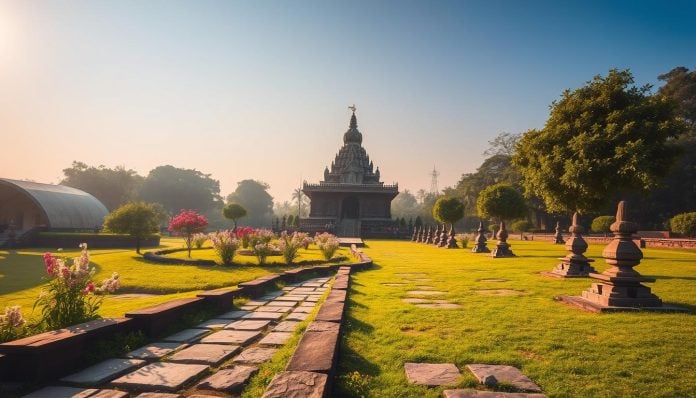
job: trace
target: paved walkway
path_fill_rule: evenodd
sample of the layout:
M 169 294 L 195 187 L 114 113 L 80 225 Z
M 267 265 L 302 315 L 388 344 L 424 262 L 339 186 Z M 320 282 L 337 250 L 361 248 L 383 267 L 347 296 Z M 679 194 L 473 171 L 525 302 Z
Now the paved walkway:
M 277 350 L 290 338 L 300 322 L 306 319 L 326 290 L 331 277 L 323 277 L 288 286 L 283 289 L 248 302 L 238 310 L 232 311 L 134 350 L 118 358 L 109 359 L 60 380 L 52 385 L 25 396 L 29 398 L 56 398 L 69 397 L 92 398 L 171 398 L 185 396 L 195 396 L 238 397 L 248 381 L 258 370 L 258 366 L 270 360 Z

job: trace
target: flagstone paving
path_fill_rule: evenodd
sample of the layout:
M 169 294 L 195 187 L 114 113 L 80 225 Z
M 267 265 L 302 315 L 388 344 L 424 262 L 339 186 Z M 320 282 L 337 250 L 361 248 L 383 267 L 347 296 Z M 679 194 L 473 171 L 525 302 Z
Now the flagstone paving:
M 281 346 L 291 337 L 298 326 L 315 308 L 325 291 L 331 278 L 324 277 L 311 279 L 246 302 L 244 308 L 255 307 L 255 310 L 234 310 L 164 338 L 160 341 L 147 344 L 118 358 L 109 359 L 62 379 L 60 383 L 86 387 L 51 386 L 30 394 L 28 398 L 57 398 L 68 397 L 91 398 L 125 398 L 130 397 L 145 398 L 204 397 L 237 396 L 251 377 L 259 370 L 255 365 L 269 361 Z M 326 375 L 308 372 L 285 372 L 278 380 L 297 379 L 306 381 L 307 396 L 324 392 Z M 339 324 L 331 322 L 315 322 L 313 331 L 327 329 L 338 330 Z M 283 390 L 282 386 L 270 389 L 269 397 Z
M 428 386 L 431 387 L 445 385 L 455 385 L 461 376 L 458 368 L 453 364 L 414 363 L 405 363 L 404 367 L 407 379 L 410 383 Z

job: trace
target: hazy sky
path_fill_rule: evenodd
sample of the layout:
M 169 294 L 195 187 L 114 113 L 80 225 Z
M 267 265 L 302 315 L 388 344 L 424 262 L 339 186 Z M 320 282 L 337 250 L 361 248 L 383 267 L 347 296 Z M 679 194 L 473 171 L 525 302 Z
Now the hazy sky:
M 454 185 L 462 173 L 476 170 L 489 140 L 501 132 L 519 132 L 544 126 L 550 104 L 564 89 L 576 87 L 611 68 L 631 68 L 638 84 L 658 84 L 656 77 L 676 66 L 696 68 L 696 1 L 656 1 L 332 1 L 62 1 L 0 0 L 0 176 L 56 183 L 73 160 L 110 167 L 121 165 L 146 175 L 150 169 L 164 164 L 197 169 L 220 180 L 223 196 L 235 189 L 237 181 L 250 177 L 270 183 L 273 197 L 286 201 L 302 179 L 318 182 L 340 147 L 349 121 L 348 105 L 355 103 L 363 144 L 387 183 L 398 182 L 401 189 L 428 189 L 434 163 L 441 173 L 439 187 Z

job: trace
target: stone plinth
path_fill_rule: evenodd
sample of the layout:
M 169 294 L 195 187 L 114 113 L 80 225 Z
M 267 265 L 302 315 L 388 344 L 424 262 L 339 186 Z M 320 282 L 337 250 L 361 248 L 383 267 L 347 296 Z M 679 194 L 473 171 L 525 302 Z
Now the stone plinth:
M 559 259 L 562 261 L 550 272 L 543 273 L 544 275 L 549 276 L 563 278 L 569 278 L 588 277 L 590 273 L 597 272 L 589 263 L 595 261 L 584 256 L 584 253 L 587 249 L 588 245 L 581 235 L 584 230 L 582 226 L 578 224 L 578 213 L 576 212 L 573 216 L 571 227 L 569 229 L 571 236 L 565 243 L 565 248 L 570 252 L 564 257 Z
M 506 242 L 508 235 L 505 225 L 505 221 L 501 221 L 499 230 L 497 234 L 498 243 L 491 253 L 491 257 L 496 258 L 511 257 L 515 256 L 511 250 L 510 245 Z
M 450 229 L 448 236 L 447 245 L 448 250 L 449 249 L 453 249 L 458 248 L 458 246 L 456 242 L 454 226 L 452 223 Z

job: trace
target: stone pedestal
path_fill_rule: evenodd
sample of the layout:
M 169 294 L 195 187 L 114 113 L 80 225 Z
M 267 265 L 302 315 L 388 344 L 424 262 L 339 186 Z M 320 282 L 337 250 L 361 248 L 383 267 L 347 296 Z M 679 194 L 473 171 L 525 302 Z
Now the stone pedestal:
M 429 226 L 427 228 L 426 238 L 424 243 L 428 244 L 432 244 L 433 242 L 433 233 L 432 228 L 433 227 Z
M 636 225 L 632 222 L 626 220 L 626 203 L 621 201 L 618 206 L 616 220 L 610 228 L 616 237 L 605 248 L 602 254 L 610 268 L 600 274 L 590 272 L 589 276 L 599 281 L 583 292 L 581 297 L 560 297 L 562 301 L 596 312 L 644 309 L 662 310 L 662 302 L 660 298 L 650 292 L 650 288 L 640 283 L 647 282 L 655 282 L 654 278 L 644 277 L 632 268 L 639 264 L 643 256 L 642 252 L 632 239 L 632 235 L 637 231 Z
M 562 232 L 561 234 L 560 222 L 557 221 L 555 228 L 554 243 L 555 244 L 564 244 L 565 242 L 563 239 Z
M 509 245 L 506 241 L 508 235 L 504 221 L 501 221 L 499 230 L 497 234 L 498 243 L 491 253 L 491 257 L 496 258 L 511 257 L 515 256 L 511 250 Z
M 419 239 L 418 241 L 419 243 L 423 243 L 425 240 L 425 227 L 423 224 L 420 229 Z
M 456 242 L 454 227 L 452 223 L 451 225 L 447 242 L 447 248 L 450 249 L 459 248 Z
M 418 233 L 418 228 L 414 226 L 411 241 L 415 242 L 417 241 Z
M 565 244 L 565 248 L 571 253 L 560 259 L 562 261 L 550 272 L 542 273 L 545 275 L 554 277 L 565 278 L 588 277 L 590 273 L 597 272 L 589 263 L 595 261 L 584 256 L 584 253 L 587 249 L 588 245 L 581 235 L 584 231 L 583 227 L 578 224 L 578 212 L 573 215 L 572 225 L 569 229 L 571 236 Z
M 441 238 L 441 226 L 438 224 L 433 237 L 433 245 L 438 246 L 439 246 L 440 240 Z M 443 229 L 445 227 L 443 226 L 442 226 Z
M 439 248 L 447 247 L 447 243 L 449 238 L 449 236 L 446 229 L 446 225 L 444 223 L 440 235 L 440 239 L 438 245 Z
M 483 222 L 480 220 L 479 227 L 477 230 L 478 234 L 475 239 L 475 243 L 472 249 L 472 252 L 477 253 L 490 253 L 490 249 L 488 249 L 486 244 L 487 240 L 485 234 L 485 230 L 483 226 Z

